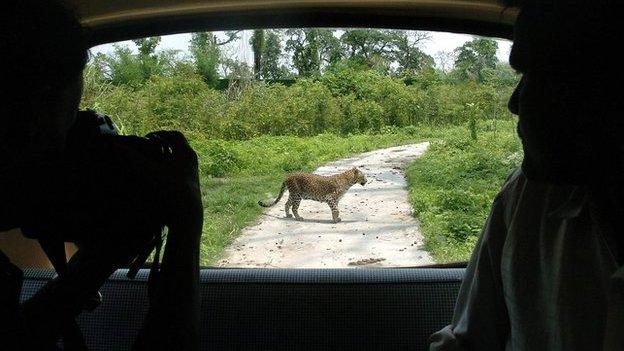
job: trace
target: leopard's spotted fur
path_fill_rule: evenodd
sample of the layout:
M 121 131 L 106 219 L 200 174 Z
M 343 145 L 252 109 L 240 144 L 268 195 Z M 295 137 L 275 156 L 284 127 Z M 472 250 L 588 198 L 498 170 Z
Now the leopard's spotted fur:
M 292 211 L 296 220 L 304 220 L 298 213 L 298 209 L 301 201 L 307 199 L 328 203 L 332 213 L 332 219 L 336 223 L 342 220 L 339 216 L 338 203 L 340 199 L 352 185 L 358 183 L 364 186 L 367 181 L 366 176 L 358 168 L 353 168 L 342 173 L 329 176 L 324 176 L 307 173 L 296 173 L 289 176 L 284 180 L 278 196 L 274 201 L 267 203 L 261 201 L 257 202 L 264 207 L 269 207 L 275 205 L 282 197 L 287 188 L 289 191 L 289 197 L 285 205 L 286 216 L 291 218 L 290 209 L 292 206 Z

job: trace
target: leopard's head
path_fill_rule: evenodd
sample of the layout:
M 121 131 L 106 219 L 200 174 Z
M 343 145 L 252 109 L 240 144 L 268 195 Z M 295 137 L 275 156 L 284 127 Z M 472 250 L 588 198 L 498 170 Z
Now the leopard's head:
M 367 179 L 364 173 L 357 168 L 355 166 L 352 170 L 354 177 L 355 183 L 358 183 L 363 186 L 367 183 Z

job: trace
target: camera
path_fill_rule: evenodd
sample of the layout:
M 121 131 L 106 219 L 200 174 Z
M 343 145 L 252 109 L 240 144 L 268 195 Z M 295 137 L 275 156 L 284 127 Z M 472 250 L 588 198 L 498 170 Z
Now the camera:
M 81 249 L 87 247 L 109 252 L 117 261 L 117 267 L 134 267 L 128 275 L 134 275 L 143 264 L 155 246 L 161 242 L 164 225 L 161 220 L 164 216 L 158 174 L 162 168 L 162 149 L 156 140 L 143 137 L 121 135 L 110 117 L 92 110 L 78 111 L 76 120 L 68 133 L 64 158 L 44 171 L 46 182 L 36 185 L 30 213 L 22 230 L 25 236 L 38 239 L 59 274 L 63 274 L 67 266 L 64 249 L 64 242 L 73 242 Z
M 119 135 L 119 130 L 110 117 L 91 109 L 78 111 L 76 120 L 70 132 L 70 136 L 86 138 L 92 138 L 101 135 Z

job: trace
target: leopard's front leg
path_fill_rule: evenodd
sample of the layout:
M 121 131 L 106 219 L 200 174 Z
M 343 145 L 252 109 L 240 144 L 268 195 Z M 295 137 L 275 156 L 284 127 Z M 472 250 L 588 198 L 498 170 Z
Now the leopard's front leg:
M 332 213 L 333 222 L 336 223 L 340 222 L 341 220 L 341 218 L 339 216 L 339 211 L 337 207 L 337 201 L 333 200 L 329 200 L 328 203 Z

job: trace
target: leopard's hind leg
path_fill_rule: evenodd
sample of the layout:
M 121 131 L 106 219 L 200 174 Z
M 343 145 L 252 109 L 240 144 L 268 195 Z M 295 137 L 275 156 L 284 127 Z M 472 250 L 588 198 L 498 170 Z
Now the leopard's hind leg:
M 293 203 L 291 198 L 290 195 L 286 203 L 285 204 L 285 213 L 287 218 L 291 218 L 292 216 L 290 213 L 290 209 L 293 205 Z M 294 213 L 294 208 L 293 211 Z
M 298 214 L 298 209 L 302 199 L 300 198 L 302 197 L 298 197 L 293 200 L 292 210 L 296 220 L 301 221 L 304 219 Z

